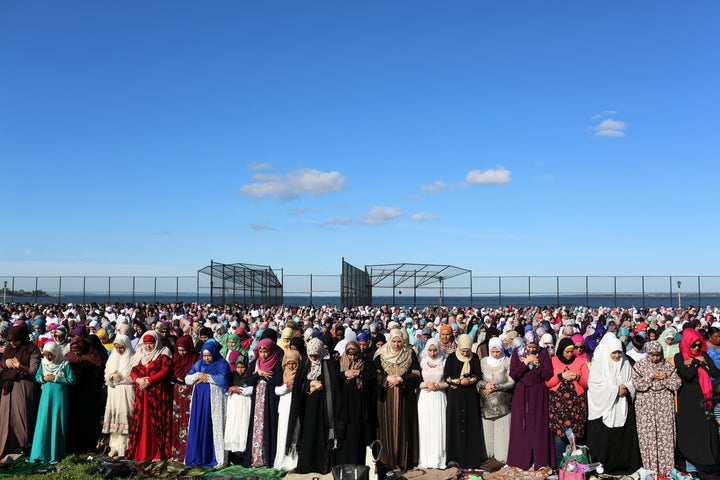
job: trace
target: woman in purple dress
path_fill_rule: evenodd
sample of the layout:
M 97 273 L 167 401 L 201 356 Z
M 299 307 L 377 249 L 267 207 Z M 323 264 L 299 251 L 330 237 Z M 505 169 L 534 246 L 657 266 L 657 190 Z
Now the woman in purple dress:
M 553 376 L 553 369 L 550 357 L 544 349 L 540 349 L 537 335 L 532 329 L 524 335 L 524 345 L 513 350 L 512 354 L 509 374 L 516 383 L 515 390 L 512 400 L 512 414 L 507 464 L 528 471 L 533 465 L 535 469 L 547 466 L 556 467 L 553 444 L 549 427 L 549 392 L 546 382 Z

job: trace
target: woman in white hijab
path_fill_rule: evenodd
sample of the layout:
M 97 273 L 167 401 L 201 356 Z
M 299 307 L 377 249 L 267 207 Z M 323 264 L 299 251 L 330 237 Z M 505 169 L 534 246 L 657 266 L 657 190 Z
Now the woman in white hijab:
M 422 379 L 418 401 L 419 441 L 419 454 L 418 467 L 425 468 L 444 469 L 446 464 L 446 415 L 447 401 L 445 391 L 448 385 L 445 381 L 444 376 L 445 359 L 442 353 L 437 339 L 431 338 L 427 342 L 425 347 L 420 357 L 420 366 L 422 373 Z
M 623 345 L 611 331 L 603 336 L 595 351 L 589 377 L 588 394 L 588 423 L 587 444 L 593 459 L 603 464 L 606 473 L 610 475 L 620 475 L 633 473 L 642 466 L 637 433 L 633 402 L 635 394 L 635 389 L 632 382 L 632 367 L 623 352 Z
M 124 457 L 127 449 L 129 430 L 133 414 L 134 392 L 134 382 L 130 376 L 134 354 L 129 336 L 122 334 L 118 334 L 113 341 L 114 345 L 112 353 L 106 363 L 104 377 L 107 388 L 107 399 L 102 432 L 109 435 L 109 445 L 110 449 L 109 456 L 114 457 Z
M 497 337 L 489 339 L 488 348 L 489 355 L 481 359 L 481 367 L 482 377 L 478 383 L 478 389 L 480 393 L 480 399 L 483 429 L 486 449 L 488 457 L 492 457 L 501 462 L 506 463 L 509 441 L 512 397 L 512 393 L 515 383 L 509 374 L 510 358 L 506 355 L 502 340 Z

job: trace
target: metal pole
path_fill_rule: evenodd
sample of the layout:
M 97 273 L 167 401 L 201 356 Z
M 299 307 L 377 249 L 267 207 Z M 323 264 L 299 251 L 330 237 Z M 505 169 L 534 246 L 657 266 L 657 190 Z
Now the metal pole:
M 35 291 L 34 293 L 35 303 L 37 303 L 38 290 L 39 280 L 37 276 L 35 278 Z
M 62 276 L 59 277 L 58 290 L 58 300 L 61 304 L 62 302 Z
M 528 305 L 532 304 L 531 303 L 531 278 L 532 277 L 528 276 Z
M 310 304 L 313 305 L 313 278 L 311 273 L 310 276 Z
M 500 276 L 498 276 L 498 307 L 502 307 L 502 277 Z
M 615 276 L 613 276 L 614 284 L 614 307 L 617 307 L 617 277 Z
M 559 276 L 556 276 L 556 306 L 559 306 L 560 304 L 559 285 Z
M 642 304 L 643 310 L 645 307 L 645 285 L 644 276 L 641 277 L 642 285 Z
M 586 291 L 585 289 L 586 305 L 584 306 L 589 307 L 589 280 L 587 275 L 585 278 L 585 285 Z
M 111 276 L 108 276 L 108 303 L 111 303 Z
M 700 276 L 697 277 L 698 287 L 698 306 L 699 308 L 702 304 L 701 295 L 701 283 Z
M 154 281 L 153 296 L 153 303 L 157 304 L 157 277 L 154 277 Z
M 7 281 L 4 281 L 3 284 L 3 303 L 5 306 L 6 302 L 7 284 Z
M 85 304 L 86 302 L 86 278 L 87 277 L 83 276 L 83 296 L 82 294 L 83 302 L 81 303 Z
M 673 308 L 673 283 L 672 276 L 669 277 L 670 295 L 670 307 Z

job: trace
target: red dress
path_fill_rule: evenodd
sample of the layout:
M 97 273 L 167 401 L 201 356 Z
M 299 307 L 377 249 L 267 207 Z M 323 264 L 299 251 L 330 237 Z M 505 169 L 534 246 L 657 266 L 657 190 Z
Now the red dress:
M 171 382 L 172 370 L 172 361 L 170 357 L 161 354 L 154 360 L 144 365 L 140 363 L 133 367 L 130 375 L 133 380 L 144 377 L 149 377 L 151 386 L 145 390 L 140 390 L 136 384 L 133 411 L 133 423 L 130 430 L 127 458 L 135 461 L 158 460 L 170 459 L 172 452 L 172 416 L 173 390 Z

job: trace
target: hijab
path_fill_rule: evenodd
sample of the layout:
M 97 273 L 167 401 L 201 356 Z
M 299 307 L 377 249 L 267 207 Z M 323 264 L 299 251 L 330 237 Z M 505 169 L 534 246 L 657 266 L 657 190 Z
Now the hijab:
M 173 379 L 182 380 L 184 384 L 184 378 L 198 359 L 198 354 L 195 353 L 193 341 L 191 335 L 182 335 L 176 342 L 176 348 L 172 358 L 173 358 Z M 178 354 L 178 350 L 182 348 L 186 351 L 185 355 Z
M 212 358 L 211 363 L 207 364 L 202 357 L 194 363 L 187 375 L 191 375 L 197 373 L 205 373 L 212 377 L 214 384 L 218 386 L 224 394 L 227 392 L 230 382 L 231 371 L 228 362 L 224 359 L 220 353 L 220 344 L 214 339 L 210 339 L 203 344 L 202 349 L 202 353 L 209 352 Z
M 340 372 L 344 372 L 348 370 L 359 370 L 361 371 L 364 367 L 364 361 L 361 353 L 359 344 L 357 341 L 351 340 L 346 343 L 343 354 L 340 358 Z M 347 357 L 348 350 L 354 351 L 356 355 L 356 360 L 352 361 Z
M 53 355 L 53 359 L 49 360 L 43 355 L 41 362 L 44 373 L 50 373 L 54 375 L 58 372 L 62 370 L 67 362 L 63 356 L 61 347 L 56 342 L 46 342 L 43 347 L 42 353 L 49 352 Z
M 1 363 L 4 367 L 7 359 L 17 358 L 21 365 L 29 366 L 32 354 L 38 350 L 35 344 L 30 341 L 29 332 L 25 323 L 13 326 L 9 329 L 7 337 L 8 341 L 20 341 L 19 345 L 15 347 L 10 343 L 7 344 L 3 353 Z M 9 394 L 12 390 L 15 382 L 25 377 L 18 369 L 10 368 L 3 368 L 1 374 L 3 395 Z
M 317 338 L 312 338 L 307 345 L 307 352 L 310 363 L 310 367 L 307 376 L 307 380 L 316 380 L 320 375 L 322 371 L 322 367 L 321 363 L 323 358 L 327 355 L 327 351 L 324 348 L 323 342 Z M 317 357 L 314 359 L 311 357 L 313 356 Z
M 574 334 L 571 338 L 574 345 L 581 344 L 585 347 L 585 343 L 584 338 L 581 334 L 577 333 L 579 334 Z M 582 354 L 576 349 L 574 353 L 576 357 L 582 358 L 586 361 L 590 361 L 589 355 L 584 347 Z
M 70 351 L 65 356 L 67 361 L 72 364 L 86 363 L 96 367 L 101 366 L 103 362 L 98 351 L 93 348 L 89 341 L 84 338 L 79 336 L 74 336 L 70 342 Z M 79 353 L 73 352 L 74 349 L 79 351 Z
M 506 355 L 503 344 L 502 340 L 498 337 L 494 337 L 489 339 L 488 346 L 488 356 L 485 358 L 489 366 L 494 368 L 502 364 L 505 359 Z M 500 357 L 496 359 L 489 354 L 493 348 L 497 348 L 501 353 Z
M 590 373 L 588 391 L 588 420 L 594 420 L 600 417 L 607 427 L 612 428 L 624 426 L 626 421 L 629 401 L 622 401 L 617 396 L 619 384 L 628 387 L 628 396 L 634 392 L 632 385 L 632 369 L 629 362 L 623 355 L 617 363 L 611 357 L 611 353 L 617 351 L 623 351 L 623 344 L 612 332 L 608 332 L 602 338 L 598 344 L 593 357 L 593 363 Z
M 692 328 L 685 328 L 682 332 L 682 337 L 679 348 L 684 360 L 692 359 L 696 359 L 703 356 L 707 351 L 706 342 L 700 333 L 696 330 Z M 708 372 L 703 368 L 697 368 L 698 375 L 698 379 L 704 398 L 712 397 L 712 384 Z M 691 349 L 691 345 L 699 341 L 702 345 L 699 351 L 695 352 Z
M 301 354 L 297 351 L 288 349 L 286 350 L 282 360 L 283 374 L 283 383 L 287 385 L 293 383 L 298 369 L 301 358 Z M 296 362 L 296 368 L 291 371 L 288 367 L 288 363 L 292 361 Z
M 560 340 L 556 354 L 557 357 L 560 362 L 566 365 L 571 365 L 577 357 L 574 352 L 570 359 L 565 359 L 564 352 L 567 348 L 574 347 L 574 343 L 572 338 L 565 337 Z
M 170 351 L 166 348 L 162 347 L 159 334 L 154 330 L 148 330 L 143 334 L 133 359 L 133 367 L 139 364 L 146 365 L 156 360 L 161 355 L 165 355 L 171 359 Z M 154 344 L 154 348 L 147 352 L 144 347 L 146 343 Z
M 105 370 L 106 372 L 113 373 L 117 371 L 122 373 L 123 375 L 128 376 L 132 367 L 132 361 L 134 354 L 129 337 L 123 334 L 115 335 L 114 344 L 122 344 L 125 348 L 124 353 L 120 354 L 115 348 L 107 361 Z
M 277 362 L 278 358 L 277 346 L 275 342 L 268 338 L 265 338 L 258 341 L 254 349 L 254 357 L 256 360 L 256 369 L 271 372 L 273 371 Z M 261 347 L 266 349 L 269 354 L 268 358 L 264 359 L 260 357 L 259 352 Z
M 293 337 L 294 331 L 291 327 L 287 327 L 282 330 L 280 339 L 278 342 L 278 346 L 283 350 L 288 350 L 290 346 L 290 342 Z
M 443 353 L 440 347 L 439 341 L 435 338 L 430 338 L 426 343 L 426 345 L 420 357 L 420 365 L 422 369 L 431 368 L 439 368 L 444 369 L 445 362 L 445 358 Z M 433 359 L 429 357 L 428 350 L 429 346 L 435 346 L 438 351 L 438 355 Z
M 455 352 L 456 357 L 462 364 L 462 369 L 460 373 L 460 377 L 464 377 L 470 373 L 470 361 L 472 358 L 472 352 L 469 357 L 462 355 L 461 351 L 464 349 L 471 349 L 472 345 L 472 340 L 469 335 L 465 334 L 461 334 L 458 338 L 457 343 L 458 343 L 458 347 Z

